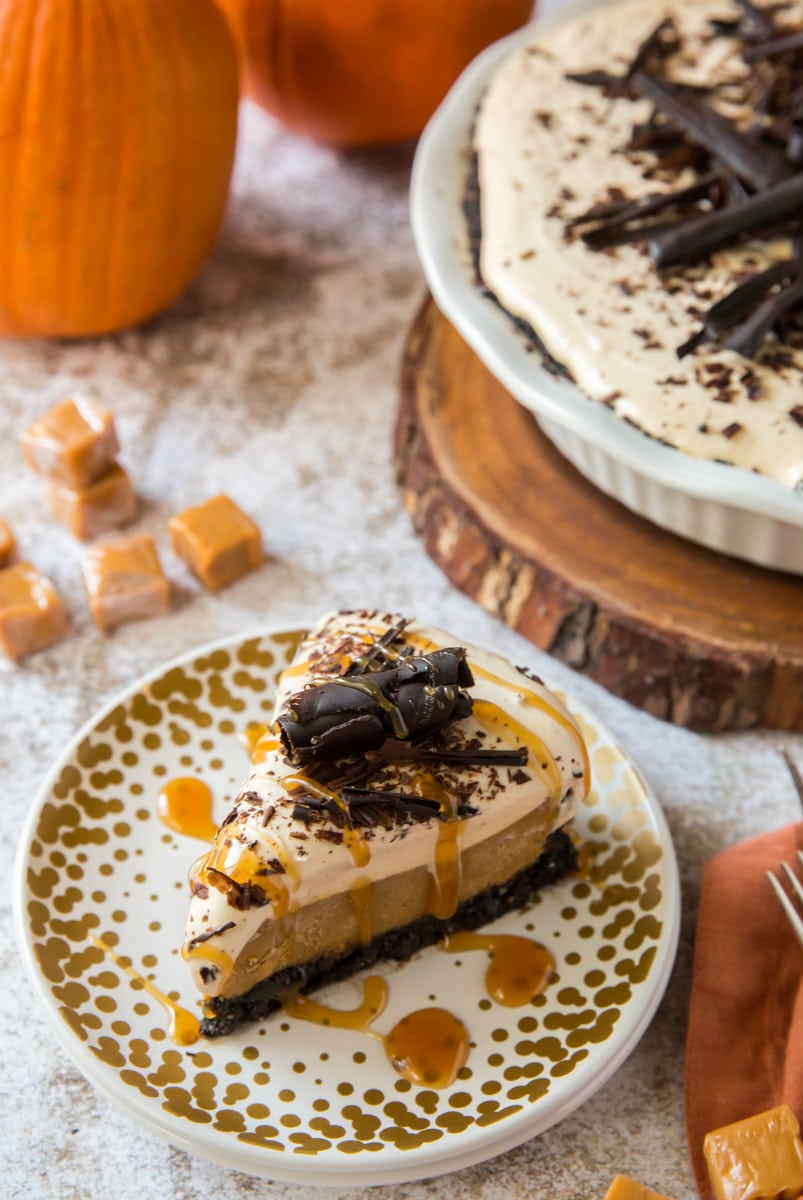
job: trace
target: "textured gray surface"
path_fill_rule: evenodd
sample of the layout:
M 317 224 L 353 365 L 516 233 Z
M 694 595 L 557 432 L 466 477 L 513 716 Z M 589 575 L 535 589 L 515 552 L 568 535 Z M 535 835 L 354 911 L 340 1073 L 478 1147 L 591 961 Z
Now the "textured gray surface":
M 200 643 L 259 626 L 295 626 L 336 605 L 376 605 L 408 611 L 523 661 L 589 703 L 631 751 L 664 804 L 681 864 L 684 918 L 678 962 L 663 1004 L 637 1051 L 596 1096 L 554 1129 L 504 1157 L 438 1180 L 389 1189 L 401 1198 L 571 1200 L 602 1198 L 615 1171 L 629 1173 L 678 1200 L 693 1196 L 683 1127 L 682 1058 L 694 916 L 701 865 L 717 849 L 796 818 L 796 801 L 771 733 L 705 738 L 659 724 L 534 650 L 454 591 L 430 562 L 400 509 L 389 453 L 401 344 L 424 290 L 407 220 L 408 150 L 341 157 L 280 134 L 268 119 L 246 108 L 233 200 L 222 238 L 203 274 L 171 310 L 141 330 L 85 344 L 7 343 L 1 346 L 0 509 L 18 533 L 21 551 L 52 575 L 70 604 L 72 637 L 17 669 L 0 662 L 0 837 L 9 863 L 31 800 L 55 753 L 100 704 L 143 672 Z M 0 966 L 0 1143 L 4 1165 L 0 1196 L 84 1200 L 131 1196 L 143 1200 L 307 1196 L 311 1190 L 252 1179 L 205 1163 L 149 1138 L 93 1091 L 58 1046 L 33 997 L 12 939 L 10 888 L 4 889 L 0 914 L 4 952 Z M 64 394 L 79 388 L 115 410 L 125 459 L 144 499 L 138 527 L 155 532 L 177 593 L 170 616 L 101 636 L 90 626 L 78 576 L 76 544 L 47 518 L 40 481 L 22 469 L 16 438 L 31 419 Z M 164 528 L 168 515 L 216 491 L 227 490 L 261 523 L 271 558 L 261 570 L 216 597 L 204 594 L 169 553 Z M 800 754 L 803 739 L 786 739 Z M 344 1200 L 360 1191 L 340 1188 Z

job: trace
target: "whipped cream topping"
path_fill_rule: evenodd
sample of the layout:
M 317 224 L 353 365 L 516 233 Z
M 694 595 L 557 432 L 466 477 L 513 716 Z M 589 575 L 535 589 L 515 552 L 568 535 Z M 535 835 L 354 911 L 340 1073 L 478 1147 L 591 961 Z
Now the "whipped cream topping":
M 713 33 L 709 18 L 738 17 L 741 11 L 729 0 L 634 0 L 604 6 L 553 28 L 507 58 L 495 74 L 482 101 L 475 128 L 481 210 L 480 270 L 483 280 L 506 310 L 531 324 L 551 356 L 566 367 L 582 392 L 607 404 L 646 433 L 699 458 L 724 461 L 774 478 L 790 488 L 803 482 L 803 348 L 768 344 L 755 362 L 718 347 L 704 346 L 680 361 L 675 349 L 700 328 L 700 315 L 744 278 L 790 253 L 789 240 L 753 241 L 713 254 L 708 262 L 660 276 L 644 248 L 631 244 L 599 252 L 565 235 L 567 223 L 610 197 L 614 188 L 635 200 L 690 184 L 696 176 L 688 170 L 673 178 L 649 176 L 653 155 L 626 151 L 634 126 L 649 119 L 653 106 L 646 100 L 610 99 L 599 89 L 569 81 L 566 74 L 597 69 L 623 74 L 640 44 L 666 16 L 673 18 L 680 33 L 680 50 L 667 60 L 667 75 L 676 82 L 721 86 L 710 103 L 747 128 L 755 118 L 739 101 L 739 86 L 746 73 L 739 40 Z M 778 15 L 786 27 L 801 24 L 803 2 L 794 0 Z
M 256 762 L 208 854 L 194 866 L 190 877 L 193 890 L 183 951 L 199 989 L 209 996 L 219 995 L 240 952 L 265 921 L 328 897 L 422 866 L 435 870 L 436 850 L 446 822 L 436 818 L 341 831 L 325 817 L 311 825 L 293 814 L 300 796 L 294 781 L 300 773 L 269 730 L 255 750 Z M 468 662 L 475 677 L 473 714 L 449 727 L 456 746 L 481 743 L 483 750 L 527 746 L 529 758 L 525 767 L 425 764 L 435 778 L 435 795 L 459 797 L 474 813 L 456 822 L 459 851 L 478 844 L 542 805 L 554 806 L 553 830 L 569 821 L 588 788 L 588 757 L 579 729 L 563 705 L 543 684 L 488 651 L 467 646 Z M 280 679 L 274 718 L 289 698 L 314 680 L 338 677 L 399 620 L 392 613 L 333 613 L 300 646 L 295 660 Z M 409 644 L 417 654 L 456 644 L 453 638 L 439 630 L 410 621 L 394 648 Z M 393 762 L 371 777 L 372 788 L 410 792 L 421 763 Z M 263 890 L 256 903 L 247 892 L 255 886 Z

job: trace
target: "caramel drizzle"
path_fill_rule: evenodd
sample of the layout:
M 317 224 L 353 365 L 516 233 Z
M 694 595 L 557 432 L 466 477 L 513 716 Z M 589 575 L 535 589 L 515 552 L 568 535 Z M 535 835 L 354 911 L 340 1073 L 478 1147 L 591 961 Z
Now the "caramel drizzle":
M 222 877 L 223 884 L 232 884 L 239 888 L 251 887 L 263 891 L 272 905 L 274 918 L 284 917 L 290 907 L 291 891 L 298 889 L 300 878 L 298 869 L 292 857 L 275 840 L 266 838 L 264 834 L 250 825 L 240 824 L 244 836 L 250 843 L 259 842 L 263 853 L 257 853 L 252 847 L 236 839 L 237 825 L 224 826 L 219 832 L 214 847 L 192 867 L 190 879 L 192 885 L 203 884 L 221 890 L 215 875 Z M 280 872 L 272 869 L 268 861 L 269 857 L 275 857 L 284 869 Z
M 563 785 L 561 772 L 554 758 L 542 740 L 525 726 L 493 702 L 485 700 L 474 700 L 472 714 L 479 724 L 489 732 L 504 740 L 506 733 L 511 734 L 531 752 L 529 766 L 537 772 L 550 789 L 551 796 L 559 796 Z
M 177 1046 L 192 1045 L 200 1036 L 200 1025 L 198 1019 L 190 1012 L 179 1005 L 135 969 L 127 958 L 120 956 L 102 939 L 92 935 L 91 942 L 133 980 L 137 981 L 143 989 L 163 1006 L 169 1017 L 168 1035 Z
M 387 1006 L 388 990 L 386 982 L 380 976 L 369 976 L 363 982 L 363 1001 L 352 1010 L 339 1010 L 300 995 L 284 1004 L 284 1010 L 289 1016 L 325 1027 L 351 1030 L 381 1041 L 387 1058 L 397 1073 L 414 1083 L 436 1088 L 450 1087 L 468 1058 L 469 1035 L 462 1022 L 452 1014 L 441 1008 L 426 1008 L 414 1011 L 403 1018 L 384 1036 L 370 1027 Z
M 527 706 L 537 708 L 571 734 L 575 739 L 583 766 L 583 780 L 584 794 L 590 789 L 591 772 L 589 754 L 584 740 L 572 719 L 564 714 L 546 699 L 531 689 L 522 686 L 517 683 L 513 684 L 472 662 L 470 666 L 473 674 L 517 694 L 522 703 Z
M 347 1010 L 334 1009 L 302 994 L 283 1004 L 285 1012 L 291 1017 L 327 1027 L 352 1030 L 378 1037 L 368 1026 L 385 1010 L 388 998 L 388 986 L 381 976 L 369 976 L 363 982 L 363 1001 L 355 1009 Z
M 350 898 L 357 922 L 358 936 L 361 943 L 366 945 L 371 942 L 373 935 L 373 928 L 371 907 L 373 886 L 371 880 L 363 875 L 352 884 L 350 891 Z
M 515 935 L 497 934 L 484 935 L 471 932 L 460 932 L 447 936 L 443 943 L 444 950 L 451 953 L 479 950 L 487 951 L 491 959 L 484 978 L 488 995 L 501 1005 L 508 1007 L 521 1007 L 543 992 L 555 975 L 556 962 L 553 955 L 545 946 L 530 939 Z
M 275 723 L 253 722 L 247 725 L 245 730 L 239 736 L 239 740 L 249 754 L 252 763 L 257 764 L 265 761 L 271 753 L 281 748 L 281 743 L 278 738 Z
M 207 841 L 213 841 L 219 829 L 211 817 L 212 805 L 212 792 L 206 783 L 196 777 L 179 777 L 165 783 L 158 796 L 157 807 L 158 814 L 163 824 L 177 833 Z
M 233 961 L 230 955 L 220 947 L 210 945 L 208 940 L 194 945 L 190 942 L 185 942 L 181 949 L 181 956 L 184 961 L 198 959 L 211 964 L 218 970 L 217 986 L 222 987 L 230 975 L 233 967 Z
M 466 821 L 457 818 L 458 799 L 447 791 L 430 772 L 419 772 L 412 780 L 411 791 L 422 798 L 436 801 L 440 809 L 440 819 L 437 826 L 437 839 L 435 844 L 428 900 L 428 912 L 439 919 L 446 919 L 452 915 L 458 906 L 462 867 L 459 838 Z

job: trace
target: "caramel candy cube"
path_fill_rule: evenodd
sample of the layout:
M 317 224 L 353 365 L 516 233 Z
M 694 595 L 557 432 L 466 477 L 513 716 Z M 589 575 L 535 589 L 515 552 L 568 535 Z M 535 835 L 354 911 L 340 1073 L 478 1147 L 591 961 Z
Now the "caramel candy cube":
M 86 488 L 107 471 L 112 464 L 119 448 L 112 414 L 84 398 L 67 398 L 48 411 L 24 432 L 21 439 L 24 458 L 31 469 L 75 489 Z
M 14 536 L 12 531 L 6 522 L 0 520 L 0 569 L 5 567 L 10 563 L 15 551 L 16 545 Z
M 98 629 L 106 630 L 124 622 L 164 614 L 169 608 L 170 588 L 159 561 L 153 537 L 146 534 L 136 534 L 92 547 L 82 554 L 81 568 L 93 618 Z
M 220 494 L 173 517 L 168 525 L 174 550 L 206 587 L 215 591 L 231 583 L 262 563 L 264 557 L 259 527 L 228 496 Z
M 68 622 L 64 606 L 52 583 L 31 564 L 22 562 L 0 570 L 0 647 L 9 658 L 15 661 L 50 645 L 64 636 L 68 630 Z
M 704 1141 L 704 1149 L 714 1200 L 795 1200 L 803 1194 L 803 1144 L 800 1138 L 798 1121 L 789 1105 L 781 1105 L 708 1133 Z
M 122 466 L 114 464 L 106 473 L 86 488 L 74 489 L 52 479 L 48 485 L 48 498 L 52 514 L 67 526 L 76 538 L 84 541 L 93 539 L 103 533 L 127 523 L 135 518 L 137 505 L 136 494 L 129 476 Z
M 605 1200 L 667 1200 L 667 1198 L 636 1181 L 631 1178 L 621 1175 L 616 1175 L 613 1180 L 605 1196 Z

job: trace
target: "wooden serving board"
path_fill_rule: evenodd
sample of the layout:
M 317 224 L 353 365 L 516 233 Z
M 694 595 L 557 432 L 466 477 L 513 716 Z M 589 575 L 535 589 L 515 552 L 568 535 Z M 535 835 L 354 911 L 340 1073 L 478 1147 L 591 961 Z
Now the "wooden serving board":
M 504 390 L 429 300 L 411 329 L 405 348 L 395 446 L 397 474 L 407 509 L 431 556 L 456 586 L 538 646 L 591 677 L 617 695 L 663 719 L 701 731 L 763 726 L 803 730 L 803 579 L 753 566 L 692 544 L 641 519 L 586 481 L 541 433 L 533 417 Z

